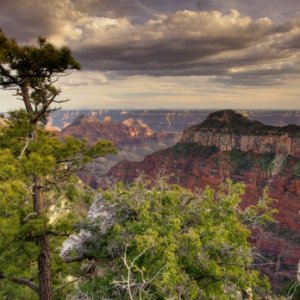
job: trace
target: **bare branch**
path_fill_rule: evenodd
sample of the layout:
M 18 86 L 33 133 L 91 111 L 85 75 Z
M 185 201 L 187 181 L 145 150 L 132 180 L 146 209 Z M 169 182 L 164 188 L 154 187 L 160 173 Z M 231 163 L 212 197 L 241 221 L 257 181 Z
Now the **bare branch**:
M 139 299 L 141 300 L 142 298 L 142 294 L 145 289 L 162 271 L 168 265 L 165 265 L 158 270 L 150 279 L 146 280 L 144 274 L 144 272 L 134 263 L 149 250 L 155 246 L 155 245 L 150 246 L 146 248 L 140 253 L 131 261 L 128 260 L 127 255 L 128 246 L 126 243 L 125 246 L 124 256 L 121 257 L 124 264 L 127 270 L 127 277 L 125 280 L 122 275 L 122 280 L 114 280 L 113 283 L 115 286 L 119 286 L 123 289 L 127 290 L 128 294 L 130 300 L 134 300 L 133 296 L 134 292 L 133 292 L 132 288 L 136 287 L 138 290 Z M 132 278 L 133 272 L 134 270 L 138 272 L 140 274 L 142 281 L 141 283 Z
M 37 213 L 35 212 L 31 212 L 33 213 L 29 213 L 23 220 L 24 221 L 28 220 L 31 216 L 33 216 L 37 217 Z
M 32 140 L 32 138 L 26 138 L 26 142 L 24 147 L 23 148 L 19 157 L 18 158 L 18 159 L 22 159 L 23 156 L 25 152 L 29 145 L 30 140 Z

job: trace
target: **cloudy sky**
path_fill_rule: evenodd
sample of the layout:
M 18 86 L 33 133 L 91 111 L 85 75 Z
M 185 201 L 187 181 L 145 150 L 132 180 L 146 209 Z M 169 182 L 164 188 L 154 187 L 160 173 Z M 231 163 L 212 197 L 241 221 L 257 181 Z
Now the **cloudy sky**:
M 0 0 L 0 26 L 7 35 L 22 43 L 32 43 L 38 35 L 42 35 L 58 46 L 68 45 L 82 66 L 82 70 L 62 79 L 60 84 L 64 97 L 71 99 L 63 108 L 193 108 L 197 109 L 224 108 L 291 109 L 300 109 L 300 0 L 123 0 Z M 1 112 L 20 105 L 13 98 L 10 91 L 0 91 L 1 103 Z

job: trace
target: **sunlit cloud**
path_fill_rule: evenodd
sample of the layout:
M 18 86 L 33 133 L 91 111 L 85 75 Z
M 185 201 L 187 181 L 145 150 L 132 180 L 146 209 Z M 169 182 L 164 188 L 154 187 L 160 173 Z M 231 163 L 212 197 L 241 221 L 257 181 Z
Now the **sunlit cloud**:
M 37 0 L 23 0 L 17 1 L 1 0 L 0 5 L 0 26 L 8 36 L 15 38 L 20 42 L 31 43 L 41 34 L 58 46 L 68 45 L 82 65 L 82 70 L 62 79 L 60 85 L 64 95 L 73 100 L 65 107 L 144 107 L 207 107 L 212 108 L 221 106 L 240 107 L 262 107 L 261 101 L 265 97 L 271 98 L 264 101 L 267 107 L 300 107 L 297 96 L 300 91 L 299 64 L 300 32 L 300 3 L 294 0 L 259 0 L 248 1 L 194 0 L 179 1 L 171 0 L 160 1 L 140 0 L 54 0 L 50 2 Z M 4 106 L 6 110 L 10 105 L 18 105 L 18 101 L 8 100 Z M 1 93 L 6 100 L 11 93 Z M 249 94 L 256 98 L 250 101 Z M 143 99 L 152 99 L 148 103 Z

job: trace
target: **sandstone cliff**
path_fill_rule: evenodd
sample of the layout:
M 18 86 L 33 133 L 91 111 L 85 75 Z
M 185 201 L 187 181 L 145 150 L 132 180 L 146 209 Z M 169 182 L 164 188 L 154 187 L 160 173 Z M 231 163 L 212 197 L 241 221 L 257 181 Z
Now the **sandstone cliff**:
M 193 142 L 203 146 L 215 146 L 221 151 L 241 150 L 247 152 L 249 151 L 261 153 L 281 153 L 290 155 L 300 157 L 300 126 L 290 125 L 283 127 L 267 126 L 257 121 L 253 121 L 242 115 L 238 114 L 231 110 L 226 110 L 210 114 L 204 122 L 198 125 L 190 127 L 184 131 L 181 140 L 182 143 L 189 143 Z
M 119 123 L 114 121 L 110 118 L 106 118 L 102 123 L 93 115 L 90 116 L 80 115 L 68 126 L 63 129 L 59 134 L 60 137 L 72 136 L 76 138 L 85 138 L 88 142 L 92 144 L 101 139 L 106 139 L 111 141 L 116 145 L 124 143 L 136 142 L 139 139 L 146 139 L 154 136 L 154 133 L 150 127 L 140 120 L 129 119 Z
M 241 206 L 245 207 L 258 201 L 264 189 L 268 188 L 270 195 L 274 200 L 274 206 L 280 212 L 275 216 L 277 223 L 264 229 L 264 231 L 259 230 L 253 234 L 252 241 L 264 258 L 257 263 L 261 265 L 261 269 L 269 276 L 275 288 L 283 287 L 287 282 L 295 280 L 297 272 L 296 268 L 300 255 L 300 159 L 290 156 L 285 157 L 279 170 L 274 174 L 273 169 L 277 167 L 273 163 L 279 158 L 275 154 L 267 153 L 243 152 L 238 150 L 228 151 L 220 151 L 215 147 L 200 146 L 196 144 L 181 144 L 159 151 L 145 157 L 143 161 L 137 162 L 123 161 L 113 167 L 106 178 L 103 178 L 103 186 L 107 185 L 108 178 L 112 181 L 130 182 L 141 174 L 154 178 L 162 171 L 169 177 L 169 181 L 194 190 L 202 190 L 207 185 L 215 188 L 227 178 L 231 178 L 237 181 L 243 181 L 246 185 L 246 192 Z
M 88 172 L 81 172 L 79 175 L 82 180 L 93 187 L 97 186 L 98 178 L 109 170 L 114 165 L 118 162 L 125 159 L 132 161 L 141 161 L 145 156 L 161 149 L 164 149 L 174 145 L 179 139 L 179 134 L 163 132 L 154 133 L 150 127 L 142 121 L 130 118 L 120 122 L 114 122 L 111 117 L 106 117 L 103 122 L 99 121 L 94 114 L 89 116 L 81 115 L 77 116 L 73 122 L 58 133 L 58 136 L 62 138 L 69 136 L 86 139 L 88 143 L 92 144 L 101 139 L 106 139 L 112 142 L 117 148 L 117 155 L 108 155 L 107 157 L 94 160 L 87 166 Z
M 169 177 L 170 181 L 191 189 L 202 189 L 207 185 L 217 187 L 225 178 L 229 177 L 237 181 L 243 181 L 246 185 L 246 193 L 241 206 L 245 207 L 257 201 L 265 188 L 268 188 L 271 197 L 275 200 L 274 207 L 280 211 L 276 216 L 277 223 L 262 230 L 253 231 L 252 241 L 262 255 L 258 261 L 261 270 L 269 276 L 275 288 L 281 288 L 289 281 L 296 280 L 297 266 L 300 256 L 300 168 L 299 141 L 300 127 L 294 126 L 278 127 L 266 126 L 261 123 L 250 120 L 231 111 L 224 111 L 220 113 L 210 115 L 207 120 L 197 126 L 192 127 L 184 131 L 181 142 L 170 148 L 146 156 L 144 160 L 139 162 L 122 161 L 111 169 L 103 183 L 107 185 L 107 180 L 130 182 L 142 173 L 152 179 L 163 170 Z

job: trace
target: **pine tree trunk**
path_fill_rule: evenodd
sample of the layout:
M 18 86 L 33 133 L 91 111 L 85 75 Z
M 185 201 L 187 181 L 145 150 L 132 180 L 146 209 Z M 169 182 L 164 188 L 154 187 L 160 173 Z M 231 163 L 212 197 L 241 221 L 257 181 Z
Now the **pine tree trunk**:
M 49 244 L 49 240 L 48 236 L 45 232 L 42 236 L 38 237 L 37 243 L 39 247 L 40 252 L 38 258 L 38 294 L 40 300 L 52 300 L 52 291 L 51 270 L 50 249 Z M 43 187 L 43 181 L 41 177 L 34 178 L 33 195 L 33 209 L 38 217 L 43 216 L 45 212 L 45 206 L 42 187 Z M 21 91 L 26 110 L 29 114 L 33 114 L 32 106 L 30 102 L 28 83 L 25 78 L 21 86 Z M 32 119 L 29 120 L 33 123 Z M 45 224 L 45 230 L 47 225 Z M 32 116 L 29 117 L 32 118 Z
M 21 93 L 23 97 L 24 105 L 25 103 L 26 110 L 29 114 L 33 114 L 33 111 L 32 106 L 30 102 L 29 91 L 28 86 L 28 84 L 25 78 L 24 81 L 21 85 Z M 30 116 L 31 118 L 33 117 L 31 116 Z
M 51 270 L 50 252 L 48 235 L 46 233 L 39 237 L 37 242 L 39 246 L 40 252 L 38 259 L 38 277 L 39 285 L 38 292 L 40 300 L 51 300 L 52 298 Z M 41 177 L 37 177 L 34 179 L 33 198 L 33 204 L 34 212 L 39 216 L 43 215 L 45 211 L 43 194 L 42 187 L 43 186 Z
M 40 253 L 38 258 L 38 262 L 39 292 L 39 299 L 42 300 L 51 300 L 52 298 L 51 272 L 51 271 L 50 253 L 48 235 L 43 235 L 45 236 L 40 237 L 38 243 L 39 241 Z

